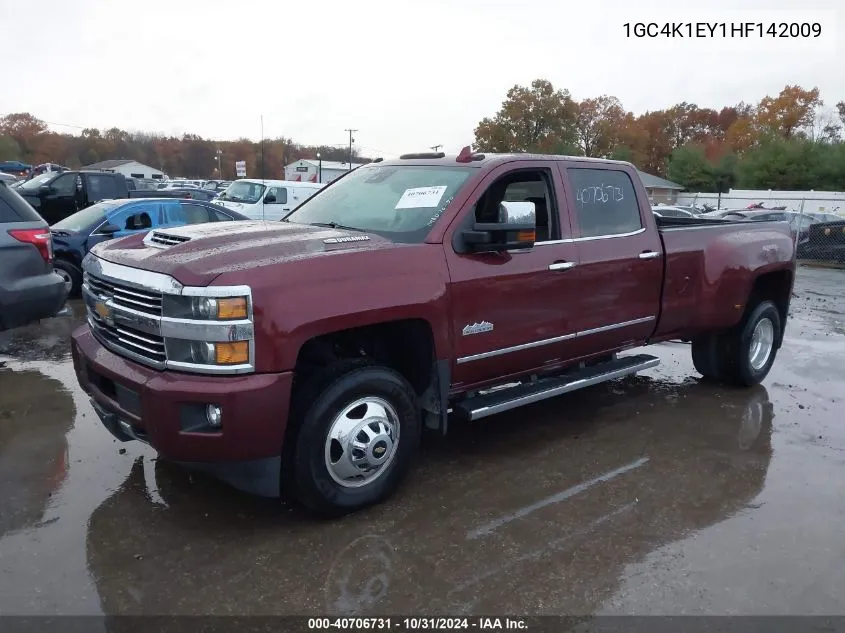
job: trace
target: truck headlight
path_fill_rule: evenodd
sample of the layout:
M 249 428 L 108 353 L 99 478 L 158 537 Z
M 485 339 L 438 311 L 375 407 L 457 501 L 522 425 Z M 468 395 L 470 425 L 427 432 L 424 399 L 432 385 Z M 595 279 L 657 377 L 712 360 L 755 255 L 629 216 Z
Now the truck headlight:
M 167 338 L 165 343 L 168 361 L 178 363 L 187 363 L 203 366 L 218 366 L 223 367 L 235 365 L 245 365 L 250 363 L 250 346 L 247 340 L 236 341 L 214 342 L 192 340 L 173 338 Z
M 243 320 L 249 318 L 248 297 L 212 297 L 204 296 L 166 295 L 163 304 L 163 314 L 170 317 L 214 321 Z
M 234 374 L 249 373 L 255 371 L 255 337 L 251 288 L 247 286 L 217 286 L 204 288 L 183 287 L 179 294 L 164 293 L 162 299 L 161 334 L 165 344 L 166 367 L 170 369 L 211 374 Z

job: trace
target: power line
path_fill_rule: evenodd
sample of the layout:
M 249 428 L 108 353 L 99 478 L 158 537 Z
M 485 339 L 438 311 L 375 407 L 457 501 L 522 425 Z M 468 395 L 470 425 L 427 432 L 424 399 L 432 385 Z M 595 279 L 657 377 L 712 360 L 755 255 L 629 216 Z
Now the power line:
M 66 127 L 84 130 L 85 129 L 89 129 L 85 126 L 81 126 L 69 124 L 53 122 L 49 121 L 42 121 L 47 124 L 62 127 Z

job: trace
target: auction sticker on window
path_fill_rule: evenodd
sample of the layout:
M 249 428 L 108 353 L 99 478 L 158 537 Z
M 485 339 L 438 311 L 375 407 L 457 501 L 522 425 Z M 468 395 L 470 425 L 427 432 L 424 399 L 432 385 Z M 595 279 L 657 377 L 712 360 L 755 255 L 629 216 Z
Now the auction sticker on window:
M 432 186 L 430 187 L 421 187 L 406 189 L 394 208 L 396 209 L 425 208 L 437 207 L 448 186 Z

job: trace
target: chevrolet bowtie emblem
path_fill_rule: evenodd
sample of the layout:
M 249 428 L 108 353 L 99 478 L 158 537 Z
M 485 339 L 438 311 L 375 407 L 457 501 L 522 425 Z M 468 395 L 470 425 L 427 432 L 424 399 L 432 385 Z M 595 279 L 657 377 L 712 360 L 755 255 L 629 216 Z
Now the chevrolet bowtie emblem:
M 97 301 L 94 307 L 96 313 L 101 317 L 106 320 L 111 319 L 112 314 L 111 309 L 107 306 L 105 302 Z
M 95 311 L 103 320 L 108 326 L 114 326 L 114 321 L 112 309 L 109 307 L 105 301 L 97 301 L 94 306 Z

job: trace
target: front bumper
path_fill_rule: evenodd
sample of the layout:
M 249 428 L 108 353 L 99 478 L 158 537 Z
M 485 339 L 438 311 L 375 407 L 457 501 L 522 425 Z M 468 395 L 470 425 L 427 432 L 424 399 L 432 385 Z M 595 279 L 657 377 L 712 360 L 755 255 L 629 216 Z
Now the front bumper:
M 72 358 L 79 383 L 92 399 L 99 416 L 109 431 L 122 441 L 137 439 L 148 443 L 165 458 L 215 472 L 227 468 L 241 481 L 267 476 L 272 468 L 277 490 L 279 474 L 278 466 L 286 427 L 293 372 L 231 376 L 196 375 L 173 371 L 159 371 L 128 360 L 108 350 L 96 340 L 86 325 L 76 330 L 72 337 Z M 222 408 L 222 424 L 218 430 L 201 423 L 206 404 L 216 404 Z M 253 481 L 258 488 L 267 489 L 266 482 Z M 239 488 L 247 489 L 246 483 L 239 484 L 224 476 Z M 266 493 L 256 489 L 250 492 Z

